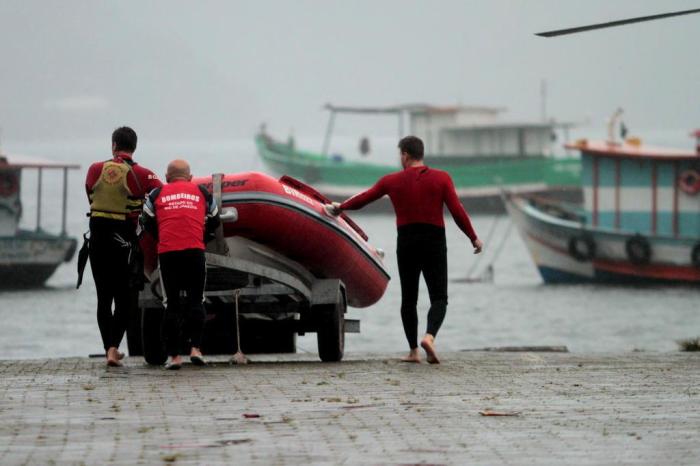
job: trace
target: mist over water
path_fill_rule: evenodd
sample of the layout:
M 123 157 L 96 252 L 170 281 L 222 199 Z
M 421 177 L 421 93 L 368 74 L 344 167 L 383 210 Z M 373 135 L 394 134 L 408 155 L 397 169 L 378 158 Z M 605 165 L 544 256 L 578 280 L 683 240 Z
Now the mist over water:
M 547 286 L 543 285 L 523 243 L 506 216 L 475 216 L 472 221 L 487 246 L 482 258 L 473 255 L 468 241 L 449 218 L 446 222 L 449 254 L 449 302 L 447 318 L 438 339 L 439 349 L 450 350 L 511 345 L 567 345 L 571 351 L 671 351 L 675 349 L 675 340 L 700 334 L 700 315 L 697 311 L 698 288 L 684 287 Z M 2 358 L 30 358 L 54 356 L 82 356 L 102 351 L 95 315 L 96 298 L 89 270 L 80 290 L 75 290 L 75 261 L 60 267 L 43 290 L 0 292 L 0 354 Z M 395 254 L 396 235 L 393 215 L 369 215 L 359 212 L 351 215 L 368 234 L 372 243 L 386 251 L 385 261 L 392 277 L 387 293 L 379 303 L 367 309 L 351 309 L 348 317 L 361 319 L 362 334 L 349 334 L 345 345 L 348 352 L 383 351 L 404 351 L 406 345 L 399 315 L 400 293 Z M 184 141 L 142 139 L 135 155 L 136 160 L 161 175 L 170 159 L 182 157 L 190 161 L 194 174 L 203 175 L 215 172 L 266 171 L 258 158 L 252 138 Z M 79 163 L 82 169 L 70 173 L 68 233 L 78 238 L 87 228 L 87 202 L 84 190 L 84 179 L 89 163 L 111 157 L 108 135 L 104 139 L 94 140 L 32 143 L 13 142 L 4 146 L 6 152 L 23 154 Z M 51 232 L 60 229 L 60 172 L 44 174 L 43 227 Z M 692 144 L 685 129 L 636 131 L 632 131 L 651 143 L 691 148 Z M 36 201 L 36 182 L 34 173 L 28 172 L 23 180 L 22 197 L 24 204 L 23 227 L 34 228 Z M 396 163 L 395 137 L 385 136 L 375 140 L 371 160 L 380 163 Z M 465 278 L 470 271 L 480 275 L 490 263 L 494 268 L 494 281 L 490 283 L 461 283 L 451 281 Z M 357 156 L 357 137 L 338 137 L 334 150 L 350 158 Z M 428 307 L 427 290 L 422 282 L 419 303 L 420 330 L 423 331 Z M 316 351 L 315 334 L 298 338 L 299 351 Z M 313 150 L 321 146 L 322 138 L 298 138 L 296 146 Z M 583 128 L 580 136 L 603 136 L 604 130 Z

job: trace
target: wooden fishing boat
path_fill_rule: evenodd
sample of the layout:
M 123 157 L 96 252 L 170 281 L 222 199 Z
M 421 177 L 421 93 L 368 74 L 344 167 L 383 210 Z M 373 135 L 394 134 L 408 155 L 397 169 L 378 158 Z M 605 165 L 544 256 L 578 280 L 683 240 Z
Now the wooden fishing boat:
M 577 209 L 560 203 L 544 202 L 535 198 L 510 194 L 506 195 L 506 206 L 546 283 L 597 282 L 612 283 L 629 282 L 700 283 L 700 131 L 693 133 L 698 140 L 698 147 L 693 151 L 648 147 L 635 138 L 619 143 L 610 140 L 601 142 L 582 140 L 568 147 L 580 151 L 583 169 L 582 178 L 584 204 Z
M 77 244 L 76 239 L 68 236 L 66 228 L 68 170 L 80 168 L 78 165 L 55 162 L 31 157 L 0 155 L 0 289 L 16 289 L 42 286 L 62 263 L 70 261 L 75 253 Z M 61 225 L 61 231 L 57 234 L 46 232 L 42 226 L 42 183 L 43 173 L 48 170 L 61 170 L 63 174 Z M 20 228 L 19 224 L 22 217 L 21 183 L 23 171 L 36 170 L 38 174 L 37 193 L 36 226 L 34 230 Z
M 411 133 L 423 139 L 426 153 L 425 160 L 429 166 L 449 171 L 461 200 L 470 200 L 470 212 L 502 212 L 501 190 L 543 194 L 556 198 L 580 201 L 580 161 L 573 157 L 554 157 L 552 149 L 553 135 L 559 130 L 566 134 L 571 125 L 552 121 L 518 122 L 500 120 L 501 108 L 469 106 L 441 107 L 425 105 L 408 105 L 392 107 L 340 107 L 327 105 L 330 117 L 322 150 L 317 153 L 296 148 L 293 141 L 281 142 L 268 135 L 264 128 L 256 138 L 258 153 L 269 169 L 278 174 L 292 176 L 312 185 L 326 196 L 334 200 L 343 200 L 371 186 L 383 175 L 399 170 L 398 157 L 395 165 L 384 165 L 368 162 L 366 158 L 348 158 L 345 154 L 331 153 L 331 138 L 337 114 L 389 115 L 399 119 L 399 138 L 403 135 L 403 121 L 408 117 Z M 372 146 L 367 138 L 361 138 L 358 148 L 361 156 L 368 156 Z

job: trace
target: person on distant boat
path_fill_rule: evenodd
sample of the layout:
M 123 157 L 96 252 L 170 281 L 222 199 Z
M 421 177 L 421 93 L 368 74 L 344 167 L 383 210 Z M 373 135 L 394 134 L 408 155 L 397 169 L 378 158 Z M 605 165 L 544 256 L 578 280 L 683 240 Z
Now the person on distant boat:
M 180 355 L 181 329 L 180 321 L 184 320 L 186 333 L 190 341 L 190 360 L 194 365 L 207 365 L 200 350 L 205 322 L 204 293 L 206 275 L 205 248 L 205 238 L 219 226 L 220 219 L 216 202 L 206 188 L 191 182 L 192 177 L 189 164 L 184 160 L 174 160 L 168 165 L 166 177 L 167 184 L 154 190 L 147 196 L 141 220 L 144 229 L 151 232 L 158 241 L 157 245 L 161 282 L 164 292 L 165 317 L 163 323 L 163 333 L 167 353 L 170 359 L 166 365 L 166 369 L 179 370 L 183 362 Z M 181 295 L 183 291 L 187 294 L 184 300 Z
M 400 140 L 398 146 L 403 170 L 383 177 L 370 189 L 351 198 L 340 204 L 334 203 L 327 206 L 327 211 L 338 216 L 342 211 L 359 209 L 385 195 L 389 196 L 396 213 L 398 234 L 397 239 L 397 256 L 402 297 L 401 314 L 404 330 L 410 349 L 403 361 L 421 363 L 418 347 L 418 327 L 417 304 L 419 280 L 421 272 L 427 285 L 431 304 L 428 314 L 427 329 L 420 346 L 425 350 L 428 363 L 438 364 L 439 360 L 435 347 L 435 339 L 445 317 L 447 304 L 447 252 L 443 213 L 443 205 L 447 206 L 457 225 L 469 238 L 476 254 L 481 252 L 483 245 L 477 235 L 465 210 L 459 201 L 453 182 L 447 172 L 430 168 L 423 163 L 424 149 L 423 141 L 414 136 L 407 136 Z
M 134 283 L 134 274 L 143 271 L 133 270 L 137 247 L 136 230 L 145 194 L 163 184 L 152 171 L 137 164 L 132 160 L 137 144 L 137 136 L 133 129 L 121 126 L 112 133 L 112 159 L 93 163 L 88 170 L 85 186 L 90 206 L 90 225 L 89 258 L 97 292 L 97 319 L 109 366 L 120 366 L 123 355 L 118 349 L 136 304 L 138 290 Z

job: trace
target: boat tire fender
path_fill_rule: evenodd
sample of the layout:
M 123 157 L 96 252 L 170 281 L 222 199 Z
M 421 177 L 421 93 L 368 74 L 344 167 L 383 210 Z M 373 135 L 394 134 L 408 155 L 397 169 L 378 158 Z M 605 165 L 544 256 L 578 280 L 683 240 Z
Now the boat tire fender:
M 649 263 L 651 259 L 651 247 L 649 241 L 644 237 L 640 235 L 635 235 L 627 240 L 625 246 L 626 252 L 629 259 L 633 264 L 640 265 L 644 265 Z
M 679 186 L 684 193 L 691 195 L 696 195 L 700 190 L 700 174 L 697 170 L 693 169 L 689 169 L 681 173 L 679 181 Z
M 693 248 L 691 254 L 691 261 L 692 265 L 696 268 L 700 268 L 700 243 L 697 243 Z
M 579 262 L 586 262 L 591 260 L 595 257 L 596 251 L 596 246 L 595 242 L 591 236 L 587 234 L 575 236 L 570 239 L 568 245 L 568 249 L 571 256 Z

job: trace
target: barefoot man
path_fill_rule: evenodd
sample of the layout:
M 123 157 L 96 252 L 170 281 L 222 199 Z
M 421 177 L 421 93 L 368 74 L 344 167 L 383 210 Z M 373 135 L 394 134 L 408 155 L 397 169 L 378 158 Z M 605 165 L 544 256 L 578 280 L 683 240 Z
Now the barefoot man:
M 166 310 L 163 325 L 163 334 L 167 353 L 171 358 L 165 368 L 172 370 L 180 369 L 183 361 L 180 355 L 181 329 L 181 319 L 185 324 L 184 335 L 189 337 L 190 350 L 189 354 L 191 362 L 196 365 L 207 365 L 200 351 L 205 322 L 204 293 L 206 275 L 205 248 L 205 232 L 215 230 L 220 221 L 216 203 L 205 187 L 193 183 L 189 164 L 183 160 L 174 160 L 168 165 L 166 177 L 167 184 L 153 191 L 147 196 L 141 219 L 145 229 L 152 233 L 158 240 L 158 252 L 161 283 L 164 290 L 164 303 Z M 182 291 L 187 295 L 183 299 Z
M 138 290 L 133 284 L 131 278 L 131 267 L 137 242 L 136 229 L 145 194 L 162 184 L 152 171 L 137 164 L 133 159 L 137 144 L 137 135 L 132 128 L 124 126 L 116 129 L 112 134 L 112 159 L 93 163 L 90 167 L 86 177 L 85 186 L 90 206 L 90 222 L 89 258 L 97 292 L 97 320 L 104 347 L 107 366 L 120 366 L 124 354 L 117 351 L 137 302 Z
M 440 363 L 435 348 L 435 339 L 446 314 L 447 300 L 447 254 L 443 212 L 443 205 L 447 206 L 456 223 L 470 240 L 476 254 L 481 252 L 483 244 L 477 237 L 468 215 L 459 200 L 448 172 L 430 168 L 423 163 L 424 148 L 423 142 L 415 136 L 408 136 L 400 140 L 398 146 L 403 170 L 383 177 L 370 189 L 351 198 L 340 204 L 334 203 L 326 209 L 336 216 L 344 210 L 356 210 L 388 194 L 396 213 L 398 234 L 397 239 L 397 256 L 402 297 L 401 314 L 404 330 L 411 351 L 403 361 L 420 363 L 421 359 L 418 347 L 418 327 L 417 304 L 419 280 L 421 272 L 428 288 L 431 305 L 428 314 L 427 332 L 421 341 L 421 347 L 425 350 L 428 362 L 434 364 Z

